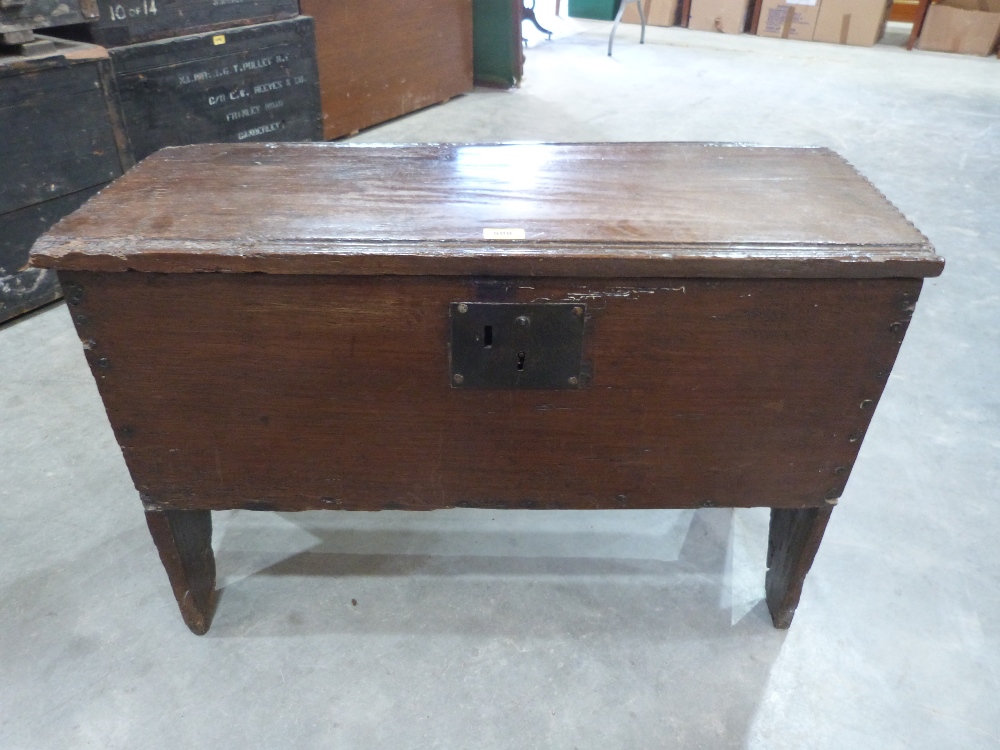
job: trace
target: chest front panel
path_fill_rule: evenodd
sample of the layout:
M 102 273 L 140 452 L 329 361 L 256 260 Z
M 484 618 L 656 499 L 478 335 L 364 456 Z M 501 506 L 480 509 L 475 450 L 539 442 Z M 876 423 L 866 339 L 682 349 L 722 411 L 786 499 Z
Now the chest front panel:
M 669 508 L 718 504 L 802 507 L 840 495 L 895 357 L 921 286 L 920 279 L 820 280 L 603 279 L 290 276 L 63 272 L 78 329 L 135 484 L 148 501 L 163 507 L 392 508 L 427 509 L 445 507 Z M 449 362 L 452 304 L 471 300 L 515 303 L 572 302 L 586 308 L 581 379 L 577 388 L 456 388 Z

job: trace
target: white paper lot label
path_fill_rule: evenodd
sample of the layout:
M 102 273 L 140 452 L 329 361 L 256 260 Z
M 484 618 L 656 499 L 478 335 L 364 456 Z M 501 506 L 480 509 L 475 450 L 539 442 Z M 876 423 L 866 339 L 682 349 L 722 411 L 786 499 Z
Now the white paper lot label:
M 484 240 L 525 240 L 525 230 L 518 228 L 484 228 L 483 233 Z

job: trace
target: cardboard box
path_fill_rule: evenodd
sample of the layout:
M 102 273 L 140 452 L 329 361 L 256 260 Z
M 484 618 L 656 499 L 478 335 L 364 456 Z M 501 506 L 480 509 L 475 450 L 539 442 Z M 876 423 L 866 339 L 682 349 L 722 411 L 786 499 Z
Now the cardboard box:
M 827 0 L 823 0 L 820 7 L 813 37 L 813 41 L 860 46 L 872 46 L 880 39 L 884 33 L 892 0 Z
M 918 49 L 986 56 L 995 51 L 1000 35 L 1000 0 L 945 0 L 938 4 L 932 4 L 929 9 L 917 45 Z
M 642 0 L 647 25 L 660 26 L 672 26 L 676 24 L 677 10 L 678 4 L 677 0 Z M 640 24 L 640 19 L 636 3 L 628 2 L 622 17 L 622 23 Z
M 785 38 L 801 40 L 812 40 L 819 11 L 819 0 L 799 0 L 792 2 L 785 0 L 763 0 L 757 31 L 758 36 Z
M 743 33 L 745 27 L 749 4 L 748 0 L 692 0 L 688 28 L 698 30 L 735 34 Z

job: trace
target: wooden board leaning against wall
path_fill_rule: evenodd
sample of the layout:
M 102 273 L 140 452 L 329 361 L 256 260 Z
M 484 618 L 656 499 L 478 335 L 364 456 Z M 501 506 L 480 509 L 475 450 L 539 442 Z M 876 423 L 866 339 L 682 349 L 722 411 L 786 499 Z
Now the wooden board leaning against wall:
M 419 4 L 404 0 L 387 0 L 381 3 L 349 3 L 326 0 L 300 0 L 301 11 L 315 19 L 317 54 L 323 111 L 324 138 L 334 139 L 471 91 L 473 84 L 472 0 L 428 0 Z

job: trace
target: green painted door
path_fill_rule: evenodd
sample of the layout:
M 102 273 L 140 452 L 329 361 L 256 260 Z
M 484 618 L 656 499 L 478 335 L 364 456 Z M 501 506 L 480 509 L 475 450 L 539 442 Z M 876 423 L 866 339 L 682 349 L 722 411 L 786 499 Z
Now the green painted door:
M 509 88 L 519 85 L 522 75 L 522 58 L 520 20 L 521 0 L 473 0 L 473 52 L 474 80 L 477 85 Z

